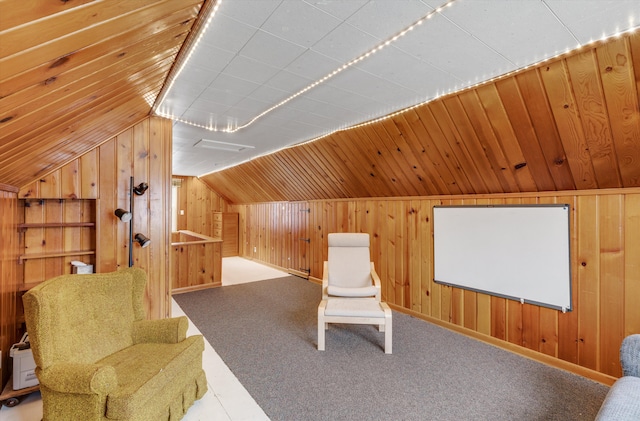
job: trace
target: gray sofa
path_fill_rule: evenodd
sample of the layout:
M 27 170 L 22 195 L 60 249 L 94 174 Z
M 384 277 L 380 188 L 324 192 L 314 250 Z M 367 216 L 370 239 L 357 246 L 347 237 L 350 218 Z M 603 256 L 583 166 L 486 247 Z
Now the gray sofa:
M 623 372 L 623 376 L 615 382 L 608 393 L 596 418 L 596 421 L 612 420 L 619 421 L 623 421 L 640 420 L 640 334 L 634 334 L 625 338 L 620 349 L 620 356 Z

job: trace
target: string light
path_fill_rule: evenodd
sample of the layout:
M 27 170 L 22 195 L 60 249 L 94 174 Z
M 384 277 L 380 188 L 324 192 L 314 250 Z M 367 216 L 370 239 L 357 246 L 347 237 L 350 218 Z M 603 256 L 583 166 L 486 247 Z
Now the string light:
M 449 0 L 435 10 L 433 10 L 406 28 L 378 44 L 366 52 L 344 64 L 323 77 L 257 115 L 252 118 L 244 124 L 230 128 L 223 129 L 213 128 L 207 128 L 207 130 L 215 132 L 234 133 L 249 126 L 262 117 L 321 84 L 365 59 L 378 52 L 390 45 L 422 23 L 436 14 L 440 13 L 444 8 L 449 7 L 458 0 Z M 176 119 L 170 115 L 165 113 L 156 111 L 157 115 L 197 127 L 206 128 L 202 125 Z M 198 40 L 202 37 L 213 15 L 209 17 L 204 29 L 200 34 Z M 178 74 L 176 74 L 166 92 L 169 91 Z M 195 49 L 194 47 L 189 53 L 188 58 Z M 159 103 L 163 102 L 166 96 L 166 93 Z M 180 70 L 181 71 L 187 60 L 185 60 Z
M 477 88 L 504 79 L 532 68 L 537 67 L 557 59 L 574 53 L 584 48 L 598 44 L 602 44 L 611 39 L 621 37 L 635 32 L 640 28 L 640 24 L 624 31 L 619 31 L 612 35 L 595 40 L 591 40 L 584 44 L 579 45 L 572 50 L 568 50 L 532 64 L 527 65 L 492 78 L 459 89 L 451 90 L 445 94 L 438 93 L 434 96 L 421 102 L 382 116 L 346 127 L 336 129 L 311 139 L 283 147 L 277 150 L 253 157 L 241 162 L 237 163 L 221 168 L 215 170 L 199 176 L 203 177 L 207 175 L 222 171 L 231 167 L 244 164 L 259 158 L 266 156 L 285 150 L 308 144 L 320 140 L 338 133 L 371 125 L 390 119 L 402 114 L 438 100 L 446 96 L 456 95 L 463 91 Z

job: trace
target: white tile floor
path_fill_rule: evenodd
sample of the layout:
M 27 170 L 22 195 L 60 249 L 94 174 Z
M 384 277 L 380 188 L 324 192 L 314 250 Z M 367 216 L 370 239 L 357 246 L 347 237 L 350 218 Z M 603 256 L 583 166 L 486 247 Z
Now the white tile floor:
M 228 368 L 209 343 L 205 339 L 205 350 L 203 354 L 203 367 L 206 373 L 209 389 L 205 396 L 193 405 L 183 419 L 183 421 L 208 421 L 212 420 L 231 421 L 257 421 L 269 419 Z M 223 258 L 222 279 L 223 286 L 287 276 L 287 273 L 240 257 Z M 35 392 L 29 395 L 18 405 L 12 408 L 2 407 L 0 411 L 0 421 L 39 421 L 42 417 L 42 404 L 39 392 Z M 185 315 L 176 302 L 172 300 L 172 316 Z M 199 330 L 190 322 L 187 335 L 200 334 Z

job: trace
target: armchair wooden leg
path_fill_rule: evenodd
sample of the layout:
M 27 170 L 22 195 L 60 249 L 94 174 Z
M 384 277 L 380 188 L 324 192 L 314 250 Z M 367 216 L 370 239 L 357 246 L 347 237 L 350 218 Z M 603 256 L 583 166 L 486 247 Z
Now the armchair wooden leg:
M 326 305 L 326 301 L 322 300 L 318 307 L 318 322 L 317 326 L 318 334 L 318 351 L 325 351 L 325 331 L 328 327 L 328 323 L 325 323 L 324 318 L 325 309 Z

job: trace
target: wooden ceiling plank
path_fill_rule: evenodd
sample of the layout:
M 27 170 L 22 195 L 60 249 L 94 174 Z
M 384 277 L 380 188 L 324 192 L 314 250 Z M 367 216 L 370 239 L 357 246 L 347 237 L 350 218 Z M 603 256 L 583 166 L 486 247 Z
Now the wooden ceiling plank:
M 448 143 L 451 152 L 456 159 L 460 164 L 460 168 L 465 174 L 467 179 L 473 187 L 473 193 L 487 193 L 491 190 L 485 183 L 485 179 L 476 166 L 474 159 L 466 148 L 465 141 L 461 136 L 457 128 L 458 123 L 455 117 L 460 117 L 460 112 L 452 116 L 444 101 L 438 101 L 428 104 L 428 107 L 432 113 L 445 139 Z
M 147 105 L 145 114 L 148 114 L 149 106 L 144 100 L 142 95 L 136 95 L 125 88 L 121 88 L 116 96 L 112 96 L 109 100 L 98 103 L 93 107 L 81 108 L 74 113 L 65 115 L 64 124 L 52 124 L 46 127 L 38 127 L 38 132 L 34 131 L 26 134 L 27 138 L 17 144 L 18 150 L 0 153 L 0 157 L 7 158 L 12 163 L 16 163 L 16 157 L 24 156 L 26 160 L 35 149 L 49 148 L 50 144 L 56 145 L 63 145 L 75 144 L 74 140 L 81 139 L 83 143 L 87 145 L 87 149 L 80 150 L 78 155 L 88 151 L 91 147 L 96 145 L 84 136 L 84 131 L 100 133 L 111 125 L 119 126 L 119 122 L 102 122 L 98 131 L 92 124 L 92 116 L 98 117 L 103 109 L 109 111 L 123 104 L 128 104 L 132 99 Z M 158 90 L 161 85 L 147 87 L 151 90 Z M 132 110 L 132 115 L 138 114 Z M 104 140 L 104 138 L 98 136 L 98 139 Z M 66 139 L 61 143 L 59 139 Z M 56 152 L 51 152 L 53 157 Z M 57 143 L 51 140 L 58 140 Z M 142 116 L 137 116 L 138 120 Z
M 393 119 L 389 118 L 382 121 L 380 123 L 386 132 L 393 141 L 395 145 L 397 153 L 396 157 L 401 164 L 408 182 L 412 184 L 416 188 L 418 195 L 425 195 L 434 194 L 437 190 L 430 178 L 424 175 L 426 173 L 413 149 L 409 144 L 407 137 L 407 133 L 403 132 Z
M 421 124 L 415 124 L 419 118 L 414 110 L 410 110 L 396 116 L 392 119 L 394 123 L 405 136 L 407 143 L 411 149 L 413 156 L 417 159 L 419 166 L 430 181 L 432 186 L 431 194 L 451 194 L 450 184 L 442 177 L 447 175 L 448 169 L 443 164 L 442 159 L 438 152 L 430 144 L 430 138 L 425 130 L 419 131 L 422 126 Z M 453 183 L 453 190 L 459 193 L 459 188 Z M 449 172 L 449 181 L 453 181 Z
M 515 178 L 514 171 L 507 159 L 505 154 L 498 140 L 476 89 L 463 92 L 458 95 L 460 99 L 463 107 L 477 137 L 480 147 L 487 159 L 491 169 L 505 192 L 519 192 L 519 186 Z M 476 151 L 480 154 L 480 148 Z
M 361 163 L 366 162 L 366 166 L 361 171 L 366 172 L 368 175 L 366 183 L 370 185 L 372 183 L 377 186 L 378 192 L 377 196 L 382 197 L 391 192 L 395 192 L 396 188 L 392 180 L 390 175 L 386 174 L 384 165 L 381 165 L 381 157 L 371 143 L 363 137 L 358 135 L 359 129 L 355 130 L 345 130 L 340 132 L 340 136 L 346 139 L 344 143 L 349 146 L 350 150 L 354 152 L 355 156 L 358 156 Z
M 578 189 L 591 189 L 599 187 L 594 172 L 592 160 L 589 151 L 589 147 L 585 138 L 582 123 L 579 116 L 579 108 L 570 82 L 565 60 L 553 62 L 541 71 L 541 75 L 560 137 L 575 184 Z M 573 86 L 578 85 L 574 79 Z
M 423 130 L 427 133 L 435 148 L 439 153 L 442 158 L 445 165 L 453 177 L 455 183 L 463 194 L 470 194 L 475 191 L 473 186 L 470 182 L 448 141 L 445 134 L 440 127 L 433 112 L 428 105 L 424 105 L 415 109 L 416 113 L 420 119 L 415 123 L 423 127 L 418 130 Z
M 496 173 L 487 153 L 486 147 L 482 144 L 478 134 L 469 116 L 468 112 L 463 105 L 462 98 L 474 93 L 472 91 L 466 91 L 448 98 L 444 98 L 443 103 L 450 117 L 456 123 L 452 132 L 460 142 L 459 147 L 459 151 L 466 155 L 467 161 L 474 164 L 475 170 L 482 180 L 488 192 L 496 193 L 505 191 L 500 179 Z
M 52 2 L 44 2 L 40 0 L 17 0 L 9 2 L 5 0 L 2 10 L 2 19 L 0 19 L 0 32 L 18 26 L 50 16 L 59 13 L 66 12 L 70 10 L 84 5 L 93 2 L 97 0 L 80 0 Z
M 393 154 L 382 137 L 378 135 L 379 126 L 366 125 L 357 129 L 354 133 L 358 135 L 372 145 L 372 153 L 377 154 L 377 167 L 386 174 L 387 179 L 391 181 L 392 191 L 394 196 L 408 196 L 417 195 L 417 190 L 411 188 L 407 184 L 402 182 L 402 173 L 397 163 Z M 383 136 L 388 136 L 384 132 Z
M 12 110 L 57 90 L 73 91 L 84 85 L 78 84 L 85 79 L 102 74 L 108 69 L 109 74 L 126 71 L 130 66 L 134 67 L 138 63 L 145 61 L 153 63 L 157 57 L 170 54 L 179 47 L 186 36 L 186 32 L 176 33 L 180 28 L 173 28 L 175 31 L 168 31 L 154 38 L 147 38 L 140 42 L 129 46 L 124 53 L 109 53 L 59 73 L 55 77 L 45 80 L 40 80 L 30 86 L 24 86 L 19 89 L 10 85 L 10 83 L 0 83 L 0 91 L 4 91 L 7 95 L 0 95 L 0 115 L 5 115 L 6 110 Z M 122 78 L 126 80 L 126 73 Z
M 24 159 L 19 162 L 10 161 L 11 165 L 0 165 L 0 179 L 13 179 L 17 185 L 23 186 L 28 184 L 54 169 L 58 166 L 76 158 L 83 153 L 91 150 L 97 142 L 88 145 L 83 147 L 72 140 L 63 145 L 59 144 L 49 144 L 50 148 L 17 156 Z M 138 121 L 146 115 L 146 110 L 138 111 L 132 105 L 125 103 L 116 108 L 110 107 L 100 115 L 96 113 L 89 115 L 87 119 L 101 125 L 100 130 L 93 128 L 92 133 L 103 140 L 108 139 L 110 134 L 119 132 Z
M 521 166 L 525 159 L 504 106 L 494 83 L 477 88 L 478 96 L 485 111 L 489 122 L 493 129 L 494 134 L 498 143 L 506 156 L 507 163 L 517 182 L 519 191 L 536 191 L 536 184 L 530 169 L 527 165 Z
M 529 114 L 525 102 L 515 78 L 509 78 L 496 82 L 496 87 L 510 121 L 520 147 L 526 160 L 519 165 L 525 165 L 530 169 L 538 191 L 550 191 L 557 190 L 553 178 L 547 165 L 546 160 L 539 142 Z
M 137 85 L 146 90 L 146 86 L 150 81 L 161 80 L 162 75 L 166 74 L 172 63 L 172 58 L 168 57 L 162 62 L 156 63 L 154 67 L 144 67 L 139 71 L 139 75 L 147 75 L 134 83 L 124 83 L 121 77 L 115 75 L 105 80 L 106 85 L 100 86 L 98 90 L 93 86 L 74 92 L 60 104 L 52 103 L 48 104 L 46 109 L 31 113 L 22 118 L 10 120 L 2 125 L 2 136 L 0 140 L 0 154 L 6 153 L 9 146 L 19 144 L 27 134 L 34 133 L 32 128 L 35 124 L 40 126 L 37 130 L 45 130 L 49 127 L 58 124 L 63 120 L 67 120 L 74 110 L 79 108 L 92 107 L 88 104 L 95 104 L 114 96 L 121 92 L 129 90 Z M 133 75 L 129 75 L 129 80 L 133 80 Z M 137 94 L 133 90 L 131 94 Z
M 301 150 L 301 148 L 288 148 L 284 156 L 291 156 L 290 165 L 297 165 L 299 169 L 300 181 L 306 180 L 305 184 L 308 188 L 313 189 L 313 184 L 317 185 L 316 191 L 319 198 L 327 199 L 334 196 L 341 197 L 341 189 L 337 188 L 337 182 L 331 178 L 334 176 L 328 175 L 324 168 L 314 165 L 309 154 Z
M 611 121 L 612 133 L 617 154 L 622 182 L 624 187 L 640 186 L 640 119 L 638 115 L 639 105 L 638 91 L 634 81 L 633 62 L 628 38 L 622 38 L 601 46 L 596 49 L 607 107 Z M 635 111 L 634 118 L 630 118 L 631 110 Z
M 114 56 L 121 58 L 129 54 L 129 49 L 139 47 L 143 51 L 145 46 L 149 47 L 160 40 L 169 39 L 172 35 L 176 36 L 182 33 L 188 33 L 189 29 L 188 25 L 184 25 L 184 19 L 187 11 L 182 11 L 143 26 L 134 26 L 127 31 L 107 38 L 97 43 L 62 57 L 58 57 L 40 64 L 23 72 L 14 73 L 7 79 L 0 79 L 0 97 L 8 96 L 29 86 L 43 83 L 47 81 L 54 80 L 61 74 L 80 66 L 97 60 L 104 56 Z
M 383 180 L 373 172 L 368 170 L 374 166 L 372 162 L 371 157 L 361 145 L 352 138 L 346 135 L 346 131 L 340 131 L 335 133 L 331 136 L 334 140 L 340 156 L 345 166 L 349 169 L 353 176 L 358 178 L 360 184 L 366 192 L 363 197 L 369 197 L 384 196 L 386 193 L 386 188 L 383 183 Z
M 184 0 L 168 0 L 160 3 L 156 3 L 134 12 L 114 18 L 103 25 L 96 25 L 51 41 L 45 44 L 41 44 L 27 50 L 22 50 L 10 56 L 0 58 L 0 80 L 4 80 L 11 76 L 50 61 L 63 57 L 68 57 L 73 53 L 103 41 L 106 34 L 117 34 L 128 32 L 131 28 L 154 21 L 170 14 L 177 10 L 181 10 L 185 8 Z M 193 7 L 192 20 L 196 17 L 198 7 Z M 201 3 L 194 0 L 189 1 L 196 6 Z
M 321 161 L 326 171 L 333 173 L 337 176 L 343 188 L 343 192 L 342 197 L 365 197 L 371 194 L 366 182 L 362 178 L 362 174 L 353 169 L 362 168 L 362 164 L 356 160 L 363 158 L 361 156 L 346 154 L 343 145 L 344 139 L 337 133 L 318 141 L 305 145 L 310 152 L 312 152 L 316 161 Z
M 11 115 L 1 114 L 4 123 L 0 123 L 3 132 L 1 138 L 10 138 L 13 133 L 37 121 L 44 125 L 48 120 L 54 120 L 59 116 L 71 111 L 78 104 L 84 104 L 88 101 L 98 101 L 106 94 L 110 94 L 113 87 L 125 87 L 134 75 L 157 75 L 156 69 L 169 69 L 172 64 L 175 54 L 169 56 L 143 61 L 141 57 L 134 56 L 125 62 L 118 63 L 118 65 L 105 67 L 83 78 L 79 78 L 69 86 L 53 87 L 47 91 L 47 87 L 37 88 L 40 93 L 34 101 L 21 103 L 15 107 L 9 107 L 11 103 L 7 104 L 0 101 L 0 109 L 10 111 Z
M 574 190 L 576 186 L 568 164 L 566 156 L 549 104 L 540 75 L 539 68 L 519 74 L 515 77 L 527 108 L 533 126 L 547 165 L 552 176 L 557 190 Z
M 57 13 L 31 20 L 23 24 L 6 29 L 1 34 L 4 42 L 0 45 L 0 57 L 7 57 L 15 54 L 66 36 L 72 33 L 85 30 L 90 27 L 104 25 L 110 21 L 137 11 L 141 8 L 145 8 L 153 4 L 153 0 L 97 0 L 79 7 L 70 8 L 63 13 Z

